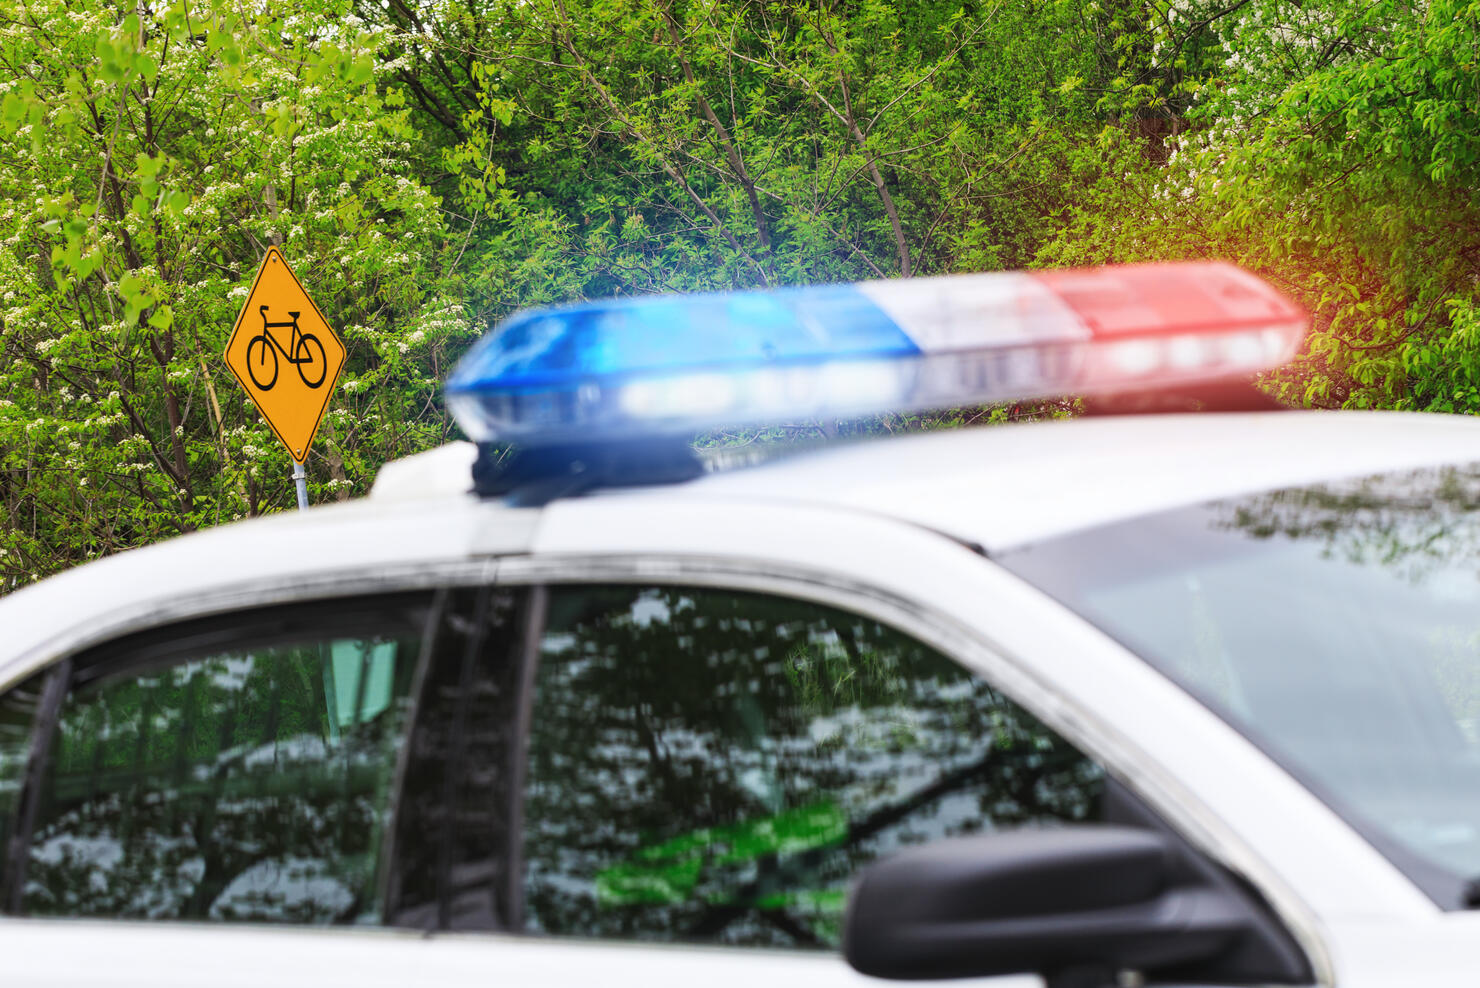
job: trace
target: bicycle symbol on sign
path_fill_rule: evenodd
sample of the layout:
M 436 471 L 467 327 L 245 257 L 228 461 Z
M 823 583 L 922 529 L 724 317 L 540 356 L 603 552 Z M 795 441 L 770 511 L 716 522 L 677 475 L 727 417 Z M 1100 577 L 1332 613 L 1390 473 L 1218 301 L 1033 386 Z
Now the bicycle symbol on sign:
M 326 375 L 327 363 L 324 348 L 315 335 L 299 331 L 298 322 L 300 311 L 289 311 L 290 321 L 269 322 L 267 314 L 269 305 L 259 305 L 263 323 L 262 332 L 248 340 L 246 355 L 247 369 L 253 383 L 263 392 L 271 390 L 277 381 L 279 366 L 279 354 L 297 368 L 300 378 L 307 387 L 317 390 L 323 383 Z M 277 328 L 291 328 L 290 345 L 285 349 L 269 331 Z M 313 368 L 317 368 L 317 378 L 310 378 Z

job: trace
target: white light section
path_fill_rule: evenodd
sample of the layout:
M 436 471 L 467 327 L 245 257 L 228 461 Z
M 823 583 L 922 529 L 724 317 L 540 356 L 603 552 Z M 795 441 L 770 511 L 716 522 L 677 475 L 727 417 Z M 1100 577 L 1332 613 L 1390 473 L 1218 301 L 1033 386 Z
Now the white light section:
M 1301 322 L 1273 326 L 1209 330 L 1165 336 L 1123 338 L 1089 344 L 1085 374 L 1076 380 L 1071 390 L 1086 394 L 1183 387 L 1205 381 L 1234 378 L 1277 367 L 1289 361 L 1297 351 L 1305 329 Z
M 910 399 L 903 389 L 904 375 L 910 370 L 908 362 L 873 362 L 825 364 L 821 367 L 819 381 L 824 408 L 852 409 L 896 407 Z
M 1192 371 L 1209 365 L 1217 361 L 1216 341 L 1208 336 L 1200 335 L 1185 335 L 1172 337 L 1164 341 L 1166 366 L 1177 372 Z
M 1136 377 L 1148 374 L 1156 370 L 1162 363 L 1163 355 L 1160 341 L 1148 339 L 1116 341 L 1103 346 L 1106 363 L 1114 371 L 1126 377 Z
M 1221 342 L 1222 359 L 1229 367 L 1242 369 L 1257 368 L 1263 365 L 1268 358 L 1266 345 L 1258 332 L 1241 332 L 1225 337 Z
M 858 290 L 880 308 L 925 351 L 935 353 L 981 349 L 984 336 L 989 335 L 993 346 L 1006 347 L 1027 344 L 1089 340 L 1090 330 L 1065 302 L 1035 278 L 1017 271 L 968 275 L 952 275 L 885 282 L 858 283 Z
M 741 383 L 735 374 L 704 373 L 630 382 L 617 388 L 617 403 L 620 410 L 637 419 L 661 419 L 708 418 L 729 412 L 737 406 Z

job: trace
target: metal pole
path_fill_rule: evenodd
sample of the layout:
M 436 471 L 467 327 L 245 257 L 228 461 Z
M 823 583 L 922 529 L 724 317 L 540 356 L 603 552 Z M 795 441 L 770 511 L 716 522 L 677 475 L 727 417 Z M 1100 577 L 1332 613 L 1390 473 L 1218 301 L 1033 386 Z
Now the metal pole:
M 308 507 L 308 501 L 306 485 L 306 471 L 303 463 L 295 460 L 294 463 L 292 476 L 295 482 L 298 508 L 306 511 Z

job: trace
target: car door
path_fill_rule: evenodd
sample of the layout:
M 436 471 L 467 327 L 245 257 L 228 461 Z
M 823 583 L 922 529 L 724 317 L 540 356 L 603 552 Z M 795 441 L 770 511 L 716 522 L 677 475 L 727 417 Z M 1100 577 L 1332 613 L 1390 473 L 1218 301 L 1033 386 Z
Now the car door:
M 768 592 L 705 581 L 548 582 L 542 579 L 253 609 L 155 628 L 64 659 L 0 697 L 0 818 L 9 831 L 0 885 L 13 921 L 0 921 L 5 969 L 33 985 L 485 984 L 492 973 L 510 984 L 754 985 L 757 981 L 862 984 L 837 953 L 847 887 L 860 868 L 900 847 L 1010 826 L 1150 818 L 1090 759 L 977 674 L 871 614 L 868 601 L 821 603 L 784 585 Z M 998 987 L 1038 984 L 1035 977 L 987 979 Z
M 500 677 L 517 668 L 524 595 L 481 586 L 266 605 L 163 624 L 57 660 L 0 695 L 0 891 L 7 917 L 0 921 L 0 962 L 8 983 L 39 985 L 277 985 L 467 983 L 486 978 L 488 945 L 431 950 L 422 930 L 497 929 L 492 876 L 477 869 L 504 855 L 499 821 L 508 819 L 503 791 L 513 688 Z M 489 769 L 455 773 L 452 767 L 477 763 Z

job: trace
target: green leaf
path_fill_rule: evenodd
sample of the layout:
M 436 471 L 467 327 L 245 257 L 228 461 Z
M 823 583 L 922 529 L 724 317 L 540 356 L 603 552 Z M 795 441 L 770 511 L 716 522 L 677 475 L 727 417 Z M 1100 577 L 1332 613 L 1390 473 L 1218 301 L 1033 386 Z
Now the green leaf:
M 0 104 L 0 116 L 9 131 L 13 133 L 15 128 L 25 119 L 28 110 L 27 101 L 15 92 L 8 92 Z
M 361 86 L 373 82 L 375 61 L 368 55 L 360 55 L 353 60 L 348 72 L 348 80 L 352 85 Z
M 142 152 L 136 156 L 136 171 L 141 179 L 152 179 L 156 177 L 165 161 L 164 157 L 154 157 Z
M 118 282 L 118 287 L 120 294 L 131 306 L 142 307 L 142 301 L 144 297 L 144 284 L 134 273 L 128 272 L 121 277 Z

